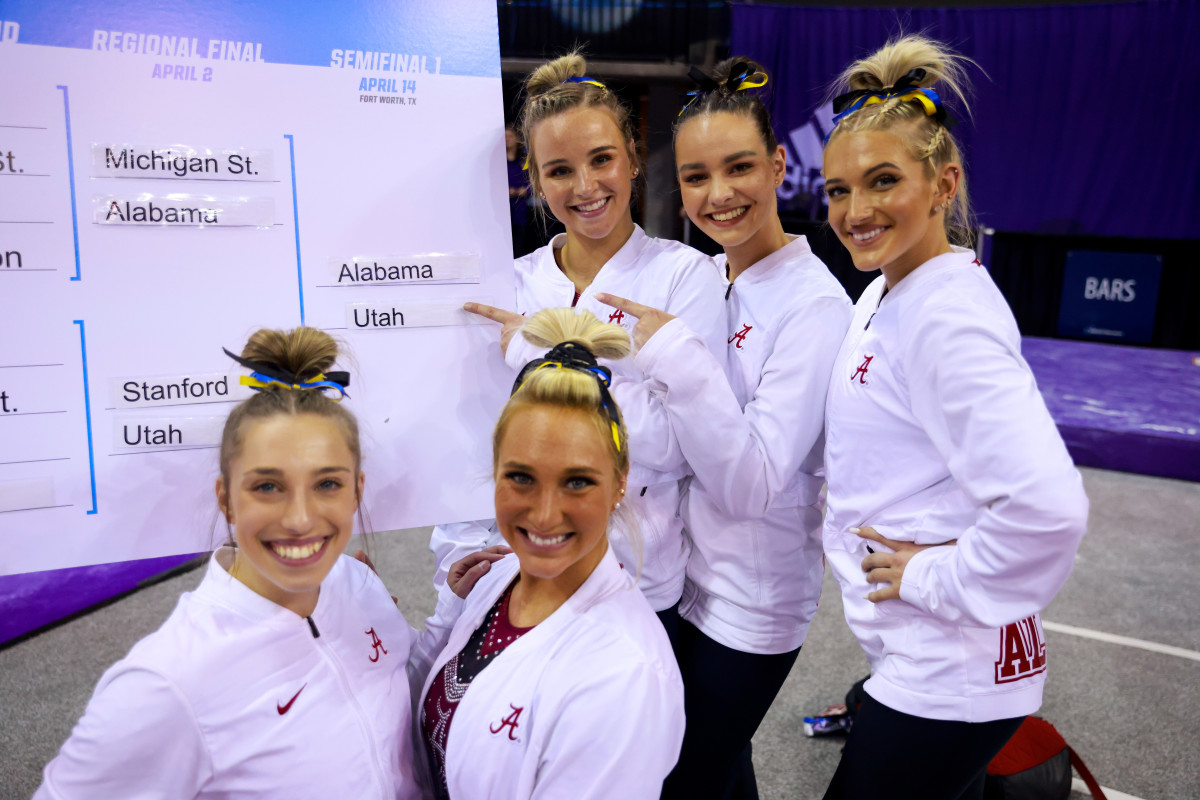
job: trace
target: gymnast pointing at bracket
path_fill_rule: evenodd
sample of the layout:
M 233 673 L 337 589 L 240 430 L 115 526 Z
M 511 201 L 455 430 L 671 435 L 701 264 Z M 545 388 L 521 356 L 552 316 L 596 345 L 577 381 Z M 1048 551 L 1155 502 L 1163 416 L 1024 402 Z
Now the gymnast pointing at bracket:
M 720 359 L 724 357 L 720 281 L 708 257 L 680 243 L 648 237 L 633 221 L 629 203 L 642 178 L 629 112 L 611 89 L 586 76 L 586 62 L 576 53 L 545 63 L 528 77 L 520 130 L 528 150 L 530 183 L 567 230 L 548 245 L 516 261 L 518 313 L 471 303 L 465 308 L 502 323 L 501 346 L 514 371 L 542 352 L 514 334 L 527 316 L 543 308 L 576 307 L 632 329 L 634 321 L 598 302 L 597 292 L 612 292 L 662 308 L 686 320 Z M 628 359 L 610 364 L 613 374 L 612 393 L 624 413 L 632 454 L 629 501 L 637 517 L 643 544 L 639 554 L 618 534 L 612 544 L 625 568 L 640 574 L 639 586 L 672 635 L 678 622 L 676 607 L 681 595 L 689 547 L 677 514 L 681 484 L 688 470 L 651 380 Z M 431 546 L 442 564 L 497 540 L 484 523 L 438 527 Z
M 776 141 L 759 90 L 769 78 L 758 64 L 741 58 L 720 63 L 713 78 L 694 72 L 699 84 L 675 124 L 675 153 L 682 200 L 689 218 L 725 250 L 716 260 L 727 361 L 726 370 L 683 319 L 607 293 L 597 299 L 640 319 L 635 329 L 635 364 L 665 389 L 663 399 L 674 434 L 695 476 L 682 504 L 683 522 L 693 544 L 680 611 L 682 622 L 676 650 L 684 680 L 688 723 L 680 762 L 666 782 L 664 798 L 757 798 L 750 741 L 794 663 L 816 611 L 824 572 L 820 536 L 824 406 L 832 362 L 851 318 L 851 304 L 842 287 L 810 249 L 804 237 L 785 234 L 777 212 L 776 189 L 785 174 L 785 150 Z

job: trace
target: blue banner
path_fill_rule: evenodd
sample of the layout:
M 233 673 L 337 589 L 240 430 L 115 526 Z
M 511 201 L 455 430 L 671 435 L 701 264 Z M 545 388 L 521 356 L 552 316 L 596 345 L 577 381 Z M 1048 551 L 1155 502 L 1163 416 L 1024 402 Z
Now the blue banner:
M 481 15 L 478 3 L 467 0 L 411 0 L 383 3 L 372 0 L 332 3 L 304 0 L 286 3 L 267 0 L 207 0 L 203 3 L 130 2 L 74 4 L 69 14 L 63 14 L 61 6 L 32 0 L 6 0 L 0 8 L 0 37 L 7 42 L 165 57 L 334 67 L 364 72 L 425 73 L 500 78 L 496 8 Z
M 1148 343 L 1153 336 L 1162 266 L 1162 257 L 1158 255 L 1088 251 L 1068 251 L 1064 275 L 1058 327 L 1058 336 L 1130 343 Z

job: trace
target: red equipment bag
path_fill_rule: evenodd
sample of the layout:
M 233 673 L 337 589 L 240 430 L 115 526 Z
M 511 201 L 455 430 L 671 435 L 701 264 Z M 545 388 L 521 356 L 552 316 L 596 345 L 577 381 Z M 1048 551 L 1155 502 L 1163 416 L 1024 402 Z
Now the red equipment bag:
M 988 766 L 984 796 L 985 800 L 1067 800 L 1071 792 L 1073 766 L 1088 787 L 1094 800 L 1106 800 L 1101 787 L 1076 753 L 1050 723 L 1038 717 L 1029 716 Z

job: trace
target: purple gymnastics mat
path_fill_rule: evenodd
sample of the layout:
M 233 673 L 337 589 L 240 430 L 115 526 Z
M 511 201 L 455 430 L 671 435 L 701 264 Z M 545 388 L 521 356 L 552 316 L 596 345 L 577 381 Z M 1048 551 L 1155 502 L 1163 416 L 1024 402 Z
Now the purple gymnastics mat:
M 197 555 L 182 555 L 23 574 L 0 576 L 0 646 L 47 626 L 137 589 L 175 572 L 196 559 Z
M 1023 340 L 1023 355 L 1032 368 L 1047 405 L 1070 452 L 1078 465 L 1200 482 L 1200 353 L 1029 337 Z

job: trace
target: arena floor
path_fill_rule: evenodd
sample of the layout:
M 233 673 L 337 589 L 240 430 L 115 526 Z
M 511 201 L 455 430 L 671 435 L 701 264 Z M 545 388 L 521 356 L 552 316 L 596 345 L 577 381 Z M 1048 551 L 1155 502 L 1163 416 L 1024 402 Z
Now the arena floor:
M 1071 581 L 1044 615 L 1051 665 L 1042 715 L 1054 723 L 1088 764 L 1112 800 L 1194 800 L 1200 796 L 1200 580 L 1191 556 L 1197 552 L 1200 514 L 1200 484 L 1096 470 L 1083 470 L 1092 508 L 1089 535 L 1084 539 Z M 179 593 L 196 585 L 202 573 L 193 570 L 0 652 L 0 798 L 29 798 L 39 782 L 41 769 L 68 735 L 103 670 L 167 617 Z M 839 758 L 840 740 L 807 738 L 802 734 L 801 719 L 841 699 L 851 684 L 867 672 L 866 661 L 843 622 L 836 587 L 827 577 L 822 606 L 794 670 L 755 739 L 755 763 L 763 800 L 820 798 Z M 432 559 L 427 549 L 428 528 L 376 535 L 372 548 L 379 570 L 409 621 L 418 625 L 433 608 Z

